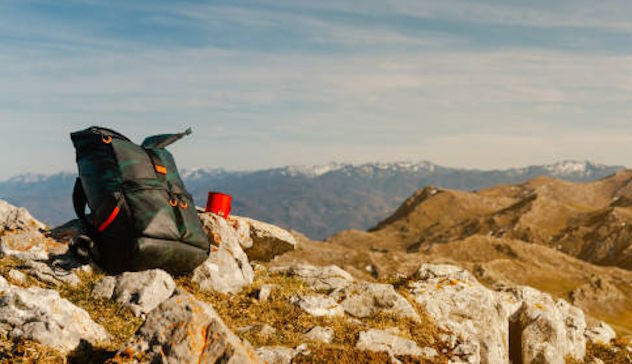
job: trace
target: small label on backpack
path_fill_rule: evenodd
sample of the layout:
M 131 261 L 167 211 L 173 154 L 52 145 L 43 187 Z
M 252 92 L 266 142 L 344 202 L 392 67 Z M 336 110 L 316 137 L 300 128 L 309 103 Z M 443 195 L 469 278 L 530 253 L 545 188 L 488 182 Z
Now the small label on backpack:
M 163 166 L 156 165 L 155 168 L 156 172 L 163 174 L 167 174 L 167 169 Z

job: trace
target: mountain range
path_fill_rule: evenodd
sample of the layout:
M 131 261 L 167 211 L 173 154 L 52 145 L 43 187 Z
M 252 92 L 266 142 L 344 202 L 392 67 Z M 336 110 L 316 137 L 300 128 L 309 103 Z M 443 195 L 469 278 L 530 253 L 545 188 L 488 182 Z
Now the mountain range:
M 427 185 L 458 190 L 471 191 L 502 184 L 519 183 L 540 176 L 548 176 L 575 182 L 593 181 L 612 174 L 624 167 L 604 165 L 585 161 L 564 161 L 555 164 L 498 170 L 484 170 L 443 167 L 429 162 L 370 163 L 357 165 L 337 163 L 307 167 L 292 166 L 255 171 L 233 171 L 199 168 L 180 171 L 185 183 L 198 205 L 205 206 L 207 191 L 221 191 L 233 195 L 233 213 L 248 216 L 301 232 L 313 239 L 323 239 L 341 230 L 371 228 L 391 213 L 407 198 L 417 190 Z M 16 205 L 23 206 L 48 224 L 57 225 L 74 217 L 70 195 L 76 175 L 68 171 L 51 175 L 25 174 L 16 176 L 0 182 L 0 197 Z

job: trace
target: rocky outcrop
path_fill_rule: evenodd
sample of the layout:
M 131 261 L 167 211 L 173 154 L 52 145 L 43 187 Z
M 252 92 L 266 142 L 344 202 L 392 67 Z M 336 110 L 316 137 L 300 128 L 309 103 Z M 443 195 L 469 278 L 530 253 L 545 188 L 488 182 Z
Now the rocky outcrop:
M 12 338 L 16 338 L 33 340 L 61 351 L 72 351 L 84 340 L 92 344 L 97 344 L 107 341 L 109 336 L 105 329 L 93 321 L 87 312 L 61 297 L 57 291 L 37 287 L 23 288 L 8 285 L 3 278 L 0 287 L 0 331 Z
M 91 294 L 93 298 L 98 298 L 113 299 L 124 307 L 128 308 L 133 312 L 135 316 L 140 316 L 149 312 L 171 296 L 175 289 L 176 285 L 171 276 L 166 272 L 160 269 L 154 269 L 138 272 L 126 272 L 116 277 L 109 276 L 103 278 L 96 283 Z
M 330 292 L 336 290 L 345 288 L 354 282 L 353 277 L 347 272 L 337 266 L 333 265 L 318 267 L 306 264 L 298 264 L 296 265 L 275 267 L 270 270 L 273 272 L 296 277 L 302 281 L 308 286 L 319 291 L 326 291 Z
M 229 363 L 233 364 L 262 363 L 253 350 L 230 331 L 210 305 L 199 301 L 189 294 L 177 294 L 161 304 L 147 315 L 147 319 L 134 335 L 114 357 L 116 363 Z
M 586 340 L 584 334 L 586 327 L 584 315 L 581 310 L 560 299 L 555 299 L 548 295 L 530 287 L 520 286 L 503 289 L 505 301 L 510 310 L 511 334 L 512 345 L 520 347 L 520 356 L 523 363 L 564 363 L 567 356 L 580 360 L 585 356 Z M 514 348 L 514 357 L 518 352 L 517 348 Z M 517 306 L 516 310 L 510 309 Z
M 457 356 L 456 360 L 475 363 L 507 363 L 509 359 L 509 349 L 508 314 L 500 297 L 490 290 L 483 286 L 468 272 L 456 266 L 423 264 L 415 275 L 416 281 L 410 284 L 411 292 L 416 302 L 421 305 L 438 326 L 450 334 L 446 334 L 444 338 L 452 351 Z
M 345 311 L 352 316 L 359 318 L 370 317 L 380 313 L 388 314 L 402 318 L 408 318 L 419 323 L 420 317 L 412 306 L 406 299 L 396 292 L 392 285 L 363 282 L 345 288 L 342 292 L 342 296 L 345 297 L 341 304 Z
M 5 201 L 0 200 L 0 235 L 4 232 L 27 231 L 37 231 L 45 228 L 46 226 L 32 217 L 30 213 L 24 208 L 12 205 Z
M 240 244 L 250 260 L 269 261 L 276 256 L 296 248 L 297 243 L 293 235 L 281 228 L 276 226 L 248 218 L 231 215 L 227 220 L 236 230 L 240 238 Z
M 254 273 L 246 255 L 239 243 L 242 239 L 233 226 L 232 226 L 222 217 L 212 214 L 200 214 L 200 218 L 212 244 L 211 251 L 209 258 L 193 272 L 193 281 L 198 284 L 202 291 L 217 291 L 227 293 L 236 293 L 243 287 L 253 282 L 254 277 Z

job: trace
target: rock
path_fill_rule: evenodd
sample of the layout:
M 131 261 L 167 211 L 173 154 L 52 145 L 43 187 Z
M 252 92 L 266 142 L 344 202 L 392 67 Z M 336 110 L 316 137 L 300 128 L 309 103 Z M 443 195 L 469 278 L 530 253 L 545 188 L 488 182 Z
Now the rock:
M 504 289 L 505 294 L 509 293 L 516 300 L 522 304 L 511 316 L 511 338 L 520 338 L 520 355 L 523 363 L 564 363 L 567 356 L 580 360 L 584 359 L 586 343 L 585 333 L 586 325 L 583 312 L 577 308 L 560 299 L 554 299 L 549 295 L 530 287 L 521 286 Z
M 27 271 L 25 272 L 43 282 L 58 286 L 65 284 L 75 288 L 80 282 L 79 277 L 73 272 L 57 266 L 52 267 L 43 262 L 28 260 L 24 262 L 23 268 Z
M 441 330 L 451 333 L 443 338 L 447 343 L 454 354 L 458 356 L 458 360 L 475 363 L 509 363 L 509 349 L 508 314 L 502 301 L 494 292 L 481 285 L 469 272 L 455 266 L 423 264 L 414 276 L 419 280 L 409 284 L 411 292 L 417 303 L 421 305 Z
M 292 360 L 297 353 L 294 349 L 281 346 L 265 346 L 256 349 L 256 353 L 264 362 L 268 364 L 290 364 Z
M 357 349 L 378 352 L 382 351 L 387 352 L 393 357 L 399 355 L 422 356 L 423 352 L 414 341 L 399 336 L 399 332 L 396 328 L 384 330 L 372 329 L 365 331 L 361 331 L 356 346 Z
M 598 325 L 587 328 L 585 332 L 585 335 L 588 341 L 592 342 L 591 343 L 603 345 L 608 344 L 612 340 L 616 338 L 616 334 L 614 330 L 609 325 L 604 322 L 600 322 Z
M 304 334 L 305 339 L 312 341 L 320 342 L 329 344 L 332 342 L 334 335 L 334 329 L 327 327 L 316 326 Z
M 241 240 L 241 244 L 250 260 L 269 261 L 276 256 L 295 249 L 297 243 L 293 235 L 283 229 L 273 225 L 247 218 L 231 215 L 228 219 L 229 223 L 232 223 L 239 235 L 245 237 Z
M 7 256 L 14 256 L 22 260 L 48 260 L 53 256 L 66 254 L 68 250 L 68 245 L 57 241 L 51 238 L 47 237 L 39 231 L 30 231 L 13 234 L 9 234 L 5 235 L 0 238 L 0 253 Z
M 10 286 L 10 285 L 7 281 L 3 276 L 0 276 L 0 293 L 5 290 L 9 288 Z
M 332 317 L 339 317 L 344 315 L 344 309 L 336 301 L 329 297 L 322 295 L 301 295 L 292 297 L 291 302 L 296 305 L 304 311 L 313 316 L 319 317 L 323 316 Z
M 91 297 L 95 299 L 111 299 L 114 294 L 114 291 L 117 281 L 116 277 L 112 276 L 106 276 L 97 281 L 94 286 L 91 292 Z
M 228 329 L 214 309 L 209 304 L 196 300 L 191 294 L 177 294 L 162 303 L 148 314 L 146 320 L 133 336 L 119 351 L 113 359 L 117 363 L 229 363 L 233 364 L 252 363 L 262 363 L 252 349 L 244 343 Z
M 266 302 L 270 296 L 272 291 L 272 289 L 276 287 L 276 285 L 269 284 L 265 284 L 260 287 L 260 288 L 257 294 L 257 299 L 261 302 Z
M 304 282 L 310 287 L 316 290 L 331 291 L 344 288 L 350 285 L 354 280 L 352 276 L 347 272 L 335 265 L 319 267 L 303 264 L 289 266 L 277 267 L 271 269 L 272 272 L 284 274 L 297 277 Z
M 213 214 L 200 214 L 200 218 L 212 244 L 211 253 L 208 259 L 204 263 L 194 270 L 193 277 L 193 281 L 199 285 L 200 290 L 205 291 L 217 291 L 227 293 L 238 293 L 244 286 L 252 283 L 254 279 L 254 273 L 252 268 L 249 263 L 248 258 L 239 243 L 240 239 L 235 229 L 223 218 Z
M 17 270 L 13 269 L 11 269 L 8 274 L 9 277 L 12 281 L 20 284 L 24 284 L 26 282 L 27 276 L 23 273 Z
M 28 211 L 24 208 L 14 206 L 3 200 L 0 200 L 0 233 L 7 231 L 35 231 L 45 229 L 46 226 L 32 217 Z
M 237 331 L 240 335 L 246 333 L 251 333 L 257 336 L 264 337 L 270 337 L 276 333 L 276 329 L 266 324 L 255 324 L 239 328 Z
M 402 318 L 409 318 L 419 323 L 420 317 L 412 306 L 406 299 L 396 292 L 392 285 L 363 282 L 344 288 L 343 295 L 347 297 L 342 301 L 341 305 L 347 313 L 355 317 L 362 318 L 376 315 L 377 313 L 381 312 Z
M 67 300 L 60 297 L 57 291 L 36 287 L 24 288 L 13 286 L 4 286 L 0 300 L 0 331 L 13 338 L 19 338 L 33 340 L 61 351 L 70 351 L 75 349 L 82 339 L 94 345 L 107 341 L 109 337 L 105 329 L 94 322 L 86 311 L 74 305 Z
M 111 298 L 123 306 L 131 310 L 135 316 L 140 316 L 149 312 L 171 296 L 175 289 L 176 285 L 171 276 L 166 272 L 160 269 L 153 269 L 137 272 L 126 272 L 116 277 L 105 277 L 96 283 L 91 295 L 96 298 Z

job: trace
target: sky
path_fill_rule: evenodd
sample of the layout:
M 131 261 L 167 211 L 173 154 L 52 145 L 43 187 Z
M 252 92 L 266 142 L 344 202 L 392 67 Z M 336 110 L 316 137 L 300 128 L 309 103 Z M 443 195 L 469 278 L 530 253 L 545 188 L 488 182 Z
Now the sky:
M 68 133 L 94 125 L 113 128 L 139 142 L 147 135 L 193 129 L 192 135 L 170 147 L 181 168 L 203 167 L 248 170 L 288 165 L 312 165 L 334 161 L 357 163 L 374 161 L 427 160 L 446 166 L 490 169 L 549 163 L 568 159 L 632 166 L 632 3 L 628 1 L 561 0 L 551 1 L 380 0 L 158 1 L 105 1 L 83 0 L 51 1 L 1 0 L 0 11 L 0 179 L 27 172 L 48 173 L 77 170 Z

